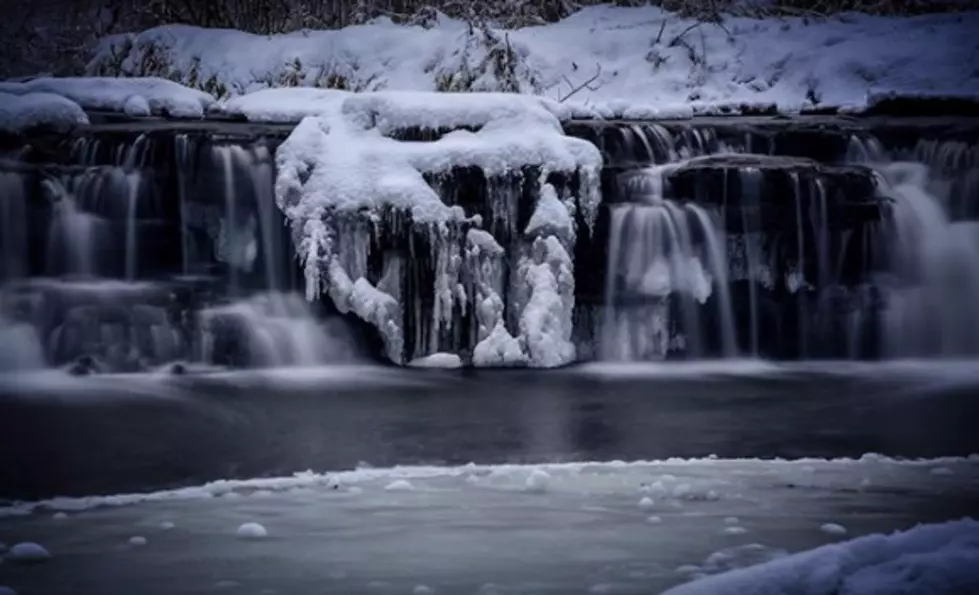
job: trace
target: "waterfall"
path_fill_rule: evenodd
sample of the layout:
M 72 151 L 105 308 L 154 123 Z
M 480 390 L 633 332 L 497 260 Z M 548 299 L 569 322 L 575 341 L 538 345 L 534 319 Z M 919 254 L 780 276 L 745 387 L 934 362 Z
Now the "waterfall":
M 968 222 L 952 222 L 940 199 L 929 191 L 930 179 L 927 166 L 919 163 L 896 162 L 876 166 L 882 178 L 882 194 L 894 201 L 892 226 L 889 230 L 890 274 L 883 282 L 887 301 L 884 314 L 883 343 L 887 355 L 893 357 L 979 355 L 979 317 L 976 313 L 976 305 L 979 301 L 979 244 L 976 240 L 976 226 Z
M 28 251 L 26 222 L 28 221 L 27 200 L 24 177 L 16 172 L 0 172 L 0 280 L 21 278 L 27 273 Z
M 718 213 L 711 214 L 703 207 L 690 203 L 682 204 L 665 197 L 664 173 L 669 167 L 657 167 L 630 174 L 625 184 L 641 190 L 633 196 L 642 197 L 638 203 L 611 206 L 609 230 L 610 241 L 605 292 L 606 305 L 602 333 L 602 358 L 612 360 L 661 359 L 674 350 L 692 357 L 703 356 L 709 347 L 728 357 L 734 357 L 739 351 L 728 283 L 728 261 L 723 227 Z M 708 345 L 707 329 L 702 322 L 702 307 L 713 296 L 714 312 L 719 320 L 718 345 Z M 674 319 L 675 301 L 679 302 L 679 319 Z

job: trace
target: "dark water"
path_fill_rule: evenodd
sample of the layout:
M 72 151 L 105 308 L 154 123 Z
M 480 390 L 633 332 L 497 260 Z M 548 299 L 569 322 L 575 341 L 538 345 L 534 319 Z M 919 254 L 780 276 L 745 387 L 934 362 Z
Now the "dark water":
M 156 490 L 225 478 L 248 478 L 287 475 L 301 470 L 332 471 L 367 465 L 443 464 L 664 459 L 670 457 L 856 457 L 869 452 L 899 457 L 956 456 L 979 452 L 979 435 L 973 428 L 979 413 L 979 366 L 967 362 L 951 364 L 819 365 L 785 367 L 751 363 L 672 365 L 622 368 L 592 367 L 546 372 L 399 371 L 369 367 L 317 372 L 304 370 L 180 377 L 56 378 L 0 382 L 0 498 L 19 499 Z

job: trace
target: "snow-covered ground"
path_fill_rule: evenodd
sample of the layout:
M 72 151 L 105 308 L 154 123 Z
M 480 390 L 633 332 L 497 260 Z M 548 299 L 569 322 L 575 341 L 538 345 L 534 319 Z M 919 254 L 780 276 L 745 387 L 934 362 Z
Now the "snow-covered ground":
M 677 593 L 791 593 L 779 586 L 792 579 L 809 580 L 807 593 L 864 593 L 881 591 L 835 591 L 826 586 L 910 585 L 911 589 L 884 592 L 941 595 L 971 592 L 978 575 L 965 564 L 977 547 L 977 524 L 965 521 L 920 529 L 904 535 L 864 538 L 860 536 L 910 529 L 918 523 L 953 520 L 968 514 L 979 488 L 979 461 L 974 458 L 907 462 L 867 456 L 858 460 L 801 460 L 793 462 L 707 459 L 652 462 L 361 469 L 343 473 L 208 484 L 203 487 L 141 495 L 54 500 L 0 510 L 0 538 L 9 545 L 34 542 L 50 553 L 52 559 L 25 565 L 8 553 L 0 582 L 23 593 L 208 593 L 217 590 L 240 593 L 656 593 L 681 584 Z M 713 579 L 702 577 L 770 561 L 767 565 Z M 829 534 L 821 528 L 829 522 L 843 526 L 847 535 Z M 786 555 L 829 544 L 827 548 L 793 558 Z M 935 582 L 945 576 L 959 582 Z
M 225 97 L 282 86 L 326 87 L 360 91 L 385 90 L 514 90 L 560 99 L 607 116 L 648 117 L 689 114 L 691 110 L 742 104 L 775 104 L 790 112 L 809 104 L 860 107 L 873 93 L 972 95 L 979 93 L 979 72 L 974 67 L 979 49 L 979 12 L 892 19 L 847 13 L 828 20 L 728 18 L 720 25 L 685 20 L 656 7 L 598 6 L 584 9 L 558 23 L 509 31 L 470 31 L 466 24 L 443 17 L 434 27 L 403 26 L 381 19 L 371 24 L 334 31 L 307 31 L 268 37 L 227 30 L 208 30 L 184 26 L 169 26 L 105 40 L 89 67 L 92 74 L 165 77 Z M 509 62 L 509 74 L 497 73 L 495 64 Z M 316 103 L 305 102 L 306 111 L 317 111 Z M 509 51 L 510 60 L 499 61 Z

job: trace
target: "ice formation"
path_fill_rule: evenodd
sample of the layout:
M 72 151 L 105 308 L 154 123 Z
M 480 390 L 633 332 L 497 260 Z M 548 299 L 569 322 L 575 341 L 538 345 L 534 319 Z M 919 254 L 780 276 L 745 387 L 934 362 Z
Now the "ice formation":
M 548 367 L 570 363 L 575 357 L 570 338 L 574 300 L 573 262 L 569 252 L 575 237 L 575 214 L 588 226 L 593 226 L 600 198 L 598 183 L 602 157 L 592 144 L 563 135 L 560 105 L 537 98 L 493 93 L 449 95 L 406 93 L 359 93 L 339 101 L 332 93 L 324 96 L 322 114 L 304 119 L 277 151 L 276 201 L 291 223 L 298 256 L 304 267 L 308 300 L 325 293 L 342 313 L 351 312 L 378 330 L 389 359 L 398 364 L 444 352 L 462 356 L 478 366 L 530 365 Z M 486 181 L 486 196 L 459 196 L 463 191 L 451 186 L 458 171 L 477 169 Z M 407 129 L 442 131 L 463 126 L 430 143 L 402 142 L 388 136 Z M 525 230 L 516 229 L 521 189 L 530 184 L 538 200 Z M 552 175 L 578 177 L 578 193 L 563 192 L 563 201 L 548 177 Z

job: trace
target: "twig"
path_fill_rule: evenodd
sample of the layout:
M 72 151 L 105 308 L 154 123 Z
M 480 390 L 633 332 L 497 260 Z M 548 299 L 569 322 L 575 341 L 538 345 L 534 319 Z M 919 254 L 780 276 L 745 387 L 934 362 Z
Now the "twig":
M 567 82 L 571 89 L 567 94 L 562 97 L 559 97 L 557 101 L 562 103 L 583 89 L 587 89 L 594 92 L 600 88 L 601 84 L 595 86 L 591 85 L 601 76 L 601 64 L 596 62 L 596 72 L 593 76 L 576 87 L 566 76 L 562 75 L 563 79 Z

